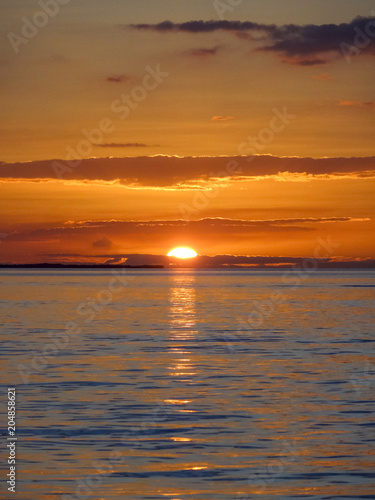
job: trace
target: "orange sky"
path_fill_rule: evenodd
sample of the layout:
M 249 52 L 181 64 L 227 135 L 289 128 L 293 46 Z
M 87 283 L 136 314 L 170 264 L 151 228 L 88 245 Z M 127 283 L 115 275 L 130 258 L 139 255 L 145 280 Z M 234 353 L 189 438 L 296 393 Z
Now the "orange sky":
M 166 254 L 172 246 L 189 245 L 202 255 L 226 254 L 294 257 L 311 255 L 319 238 L 329 236 L 337 242 L 334 258 L 349 260 L 374 258 L 374 203 L 375 153 L 373 140 L 375 108 L 373 87 L 375 51 L 371 2 L 332 1 L 329 9 L 317 9 L 304 1 L 295 9 L 271 0 L 241 6 L 225 13 L 225 19 L 212 8 L 212 2 L 193 2 L 180 8 L 168 1 L 169 8 L 156 13 L 148 0 L 134 2 L 110 0 L 104 15 L 98 1 L 93 0 L 89 14 L 81 1 L 61 7 L 59 13 L 25 43 L 16 38 L 22 34 L 22 15 L 32 20 L 36 10 L 23 1 L 5 6 L 0 31 L 9 42 L 0 48 L 2 68 L 0 78 L 2 111 L 0 181 L 0 262 L 78 261 L 90 258 L 103 261 L 129 253 Z M 361 45 L 356 38 L 359 29 L 367 39 Z

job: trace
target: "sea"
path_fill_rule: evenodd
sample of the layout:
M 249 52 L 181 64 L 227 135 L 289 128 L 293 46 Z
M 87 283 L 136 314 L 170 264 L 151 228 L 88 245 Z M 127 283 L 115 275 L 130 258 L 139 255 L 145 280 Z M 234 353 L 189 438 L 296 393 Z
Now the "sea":
M 182 269 L 16 269 L 0 270 L 1 358 L 1 424 L 2 434 L 0 498 L 26 500 L 132 500 L 375 499 L 374 401 L 375 397 L 374 306 L 375 270 L 257 269 L 222 269 L 200 270 Z M 16 494 L 7 489 L 9 442 L 16 442 Z M 7 391 L 15 392 L 16 412 L 14 437 L 10 438 L 6 412 Z

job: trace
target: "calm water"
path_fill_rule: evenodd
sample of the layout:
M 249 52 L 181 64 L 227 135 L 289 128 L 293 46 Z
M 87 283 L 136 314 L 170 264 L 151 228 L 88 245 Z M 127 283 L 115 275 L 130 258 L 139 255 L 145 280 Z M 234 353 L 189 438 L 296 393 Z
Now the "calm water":
M 375 271 L 319 271 L 288 275 L 283 271 L 201 271 L 133 270 L 117 278 L 110 271 L 2 271 L 0 277 L 2 292 L 0 310 L 6 324 L 1 335 L 2 399 L 5 403 L 7 386 L 17 387 L 18 429 L 18 495 L 6 492 L 4 479 L 7 467 L 2 459 L 2 480 L 0 497 L 28 500 L 61 499 L 237 500 L 254 499 L 352 499 L 375 498 L 374 421 L 375 367 L 373 322 Z M 1 427 L 7 424 L 3 412 Z

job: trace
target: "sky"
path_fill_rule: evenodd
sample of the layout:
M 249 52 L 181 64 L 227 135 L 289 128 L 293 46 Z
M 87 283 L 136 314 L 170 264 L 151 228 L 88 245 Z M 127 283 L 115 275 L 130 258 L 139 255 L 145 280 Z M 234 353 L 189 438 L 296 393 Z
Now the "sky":
M 372 1 L 321 0 L 211 0 L 39 0 L 3 0 L 0 27 L 0 109 L 0 263 L 49 262 L 123 262 L 127 254 L 165 255 L 174 246 L 190 246 L 202 255 L 223 255 L 292 258 L 312 256 L 322 238 L 336 242 L 331 260 L 355 261 L 375 258 L 373 192 L 375 175 L 374 118 L 375 9 Z

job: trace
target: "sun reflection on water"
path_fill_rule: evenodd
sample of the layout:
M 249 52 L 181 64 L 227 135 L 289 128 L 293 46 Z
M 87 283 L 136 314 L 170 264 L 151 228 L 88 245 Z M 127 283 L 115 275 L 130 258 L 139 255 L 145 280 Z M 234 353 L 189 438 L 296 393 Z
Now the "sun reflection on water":
M 191 358 L 192 353 L 189 349 L 189 343 L 195 340 L 198 332 L 196 328 L 196 305 L 195 276 L 191 273 L 188 274 L 182 271 L 171 274 L 171 287 L 169 301 L 169 318 L 170 342 L 169 350 L 173 355 L 173 365 L 169 367 L 171 376 L 176 377 L 184 381 L 190 381 L 192 377 L 196 374 Z
M 169 301 L 170 303 L 170 310 L 169 314 L 170 320 L 170 328 L 174 339 L 176 340 L 193 337 L 196 332 L 194 328 L 196 325 L 196 310 L 195 276 L 192 274 L 186 274 L 183 272 L 177 272 L 171 275 L 172 284 Z

